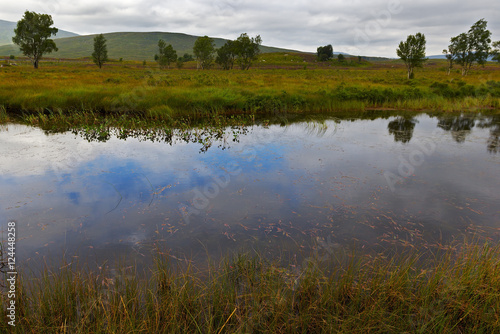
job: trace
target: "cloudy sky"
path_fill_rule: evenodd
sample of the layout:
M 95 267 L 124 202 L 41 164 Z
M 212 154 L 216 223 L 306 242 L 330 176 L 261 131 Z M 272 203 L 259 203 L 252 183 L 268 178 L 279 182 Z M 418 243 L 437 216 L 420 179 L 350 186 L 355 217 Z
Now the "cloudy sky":
M 500 40 L 500 0 L 463 1 L 457 0 L 422 0 L 418 1 L 402 0 L 256 0 L 188 0 L 184 1 L 154 0 L 18 0 L 3 2 L 0 14 L 0 19 L 18 21 L 26 10 L 52 14 L 56 27 L 80 34 L 86 34 L 125 31 L 165 31 L 234 39 L 243 31 L 252 36 L 260 34 L 265 45 L 315 52 L 318 45 L 332 44 L 335 52 L 339 51 L 354 54 L 395 57 L 398 43 L 408 35 L 423 32 L 427 38 L 427 55 L 439 54 L 449 43 L 450 38 L 468 30 L 473 23 L 482 18 L 486 19 L 494 40 Z

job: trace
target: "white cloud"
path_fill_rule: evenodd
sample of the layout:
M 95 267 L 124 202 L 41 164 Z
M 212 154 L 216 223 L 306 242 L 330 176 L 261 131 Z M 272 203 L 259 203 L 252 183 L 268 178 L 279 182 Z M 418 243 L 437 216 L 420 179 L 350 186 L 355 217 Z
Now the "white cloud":
M 146 151 L 138 139 L 128 138 L 125 142 L 116 138 L 112 138 L 105 144 L 94 142 L 89 142 L 69 132 L 47 135 L 41 129 L 17 124 L 10 124 L 0 128 L 0 153 L 2 160 L 0 167 L 0 175 L 7 176 L 37 176 L 52 172 L 59 176 L 72 172 L 83 165 L 101 157 L 111 157 L 121 159 L 134 159 L 147 162 L 148 169 L 153 171 L 164 170 L 166 162 L 172 168 L 183 162 L 181 151 L 186 149 L 187 144 L 177 140 L 175 145 L 170 146 L 163 143 L 151 143 Z

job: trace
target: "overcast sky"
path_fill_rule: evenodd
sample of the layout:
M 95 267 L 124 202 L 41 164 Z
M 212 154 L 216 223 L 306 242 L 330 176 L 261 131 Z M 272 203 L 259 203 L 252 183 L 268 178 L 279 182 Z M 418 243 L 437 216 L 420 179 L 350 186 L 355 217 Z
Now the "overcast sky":
M 176 32 L 234 39 L 244 31 L 251 36 L 260 35 L 265 45 L 315 52 L 318 46 L 332 44 L 335 52 L 345 52 L 356 55 L 396 57 L 397 44 L 408 35 L 420 32 L 425 34 L 427 41 L 427 55 L 441 54 L 442 50 L 447 47 L 450 38 L 468 30 L 472 24 L 482 18 L 486 19 L 494 41 L 500 39 L 500 0 L 463 1 L 457 0 L 419 0 L 415 1 L 405 0 L 256 0 L 252 1 L 242 0 L 189 0 L 185 1 L 153 0 L 17 0 L 2 2 L 0 19 L 18 21 L 26 10 L 51 14 L 57 28 L 81 34 L 87 34 L 126 31 L 153 31 Z

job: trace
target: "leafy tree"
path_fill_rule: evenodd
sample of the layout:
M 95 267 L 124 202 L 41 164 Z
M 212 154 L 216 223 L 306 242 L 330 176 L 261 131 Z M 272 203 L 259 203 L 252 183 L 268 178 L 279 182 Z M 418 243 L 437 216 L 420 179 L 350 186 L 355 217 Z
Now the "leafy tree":
M 452 56 L 453 60 L 457 63 L 462 66 L 462 76 L 466 76 L 474 61 L 474 52 L 470 48 L 471 46 L 468 41 L 468 35 L 465 33 L 461 33 L 460 35 L 451 38 L 451 44 L 449 45 L 449 49 L 453 48 Z
M 319 61 L 325 61 L 329 60 L 333 58 L 333 48 L 331 44 L 324 46 L 317 47 L 317 57 Z
M 401 41 L 397 50 L 396 49 L 397 54 L 405 63 L 408 75 L 408 79 L 412 79 L 414 75 L 413 71 L 415 67 L 422 67 L 423 63 L 428 60 L 425 57 L 425 50 L 426 44 L 425 35 L 419 32 L 415 35 L 408 35 L 406 42 Z
M 234 63 L 236 56 L 236 42 L 228 40 L 222 47 L 217 50 L 217 56 L 215 62 L 221 66 L 224 70 L 228 70 L 233 68 Z
M 32 62 L 35 69 L 38 69 L 39 61 L 45 53 L 50 53 L 58 50 L 54 41 L 50 37 L 58 32 L 58 28 L 52 27 L 53 21 L 51 16 L 47 14 L 40 14 L 33 12 L 25 11 L 23 18 L 17 22 L 17 26 L 14 30 L 15 35 L 12 39 L 13 43 L 17 44 L 25 56 L 29 57 Z
M 193 49 L 194 54 L 198 62 L 198 68 L 204 69 L 208 69 L 213 61 L 213 56 L 215 49 L 215 45 L 213 39 L 207 36 L 199 37 L 195 42 Z
M 481 19 L 472 26 L 467 33 L 462 33 L 456 37 L 452 37 L 450 42 L 449 49 L 454 61 L 462 67 L 462 76 L 466 76 L 474 63 L 476 63 L 484 66 L 489 55 L 491 39 L 491 32 L 486 29 L 487 23 L 484 19 Z
M 237 40 L 232 43 L 234 47 L 235 54 L 237 55 L 236 61 L 239 65 L 242 70 L 248 70 L 251 65 L 253 61 L 257 60 L 257 58 L 260 53 L 260 46 L 262 42 L 260 35 L 258 35 L 254 38 L 250 38 L 246 33 L 242 33 L 237 39 Z
M 178 60 L 182 61 L 183 62 L 192 61 L 194 60 L 193 56 L 187 53 L 184 54 L 184 55 L 178 58 Z
M 449 75 L 453 66 L 453 50 L 451 47 L 450 50 L 446 49 L 445 48 L 442 52 L 445 56 L 447 60 L 448 67 L 447 68 L 447 75 Z
M 170 68 L 171 63 L 176 61 L 177 59 L 177 54 L 175 50 L 173 48 L 171 44 L 167 45 L 165 41 L 161 39 L 158 41 L 159 53 L 155 55 L 155 59 L 158 63 L 160 67 L 162 69 L 166 67 Z
M 495 60 L 499 62 L 500 64 L 500 41 L 497 41 L 492 43 L 492 50 L 493 60 Z
M 342 54 L 338 54 L 337 58 L 339 62 L 344 62 L 345 60 L 345 56 Z
M 92 58 L 94 63 L 100 68 L 102 68 L 102 66 L 108 59 L 106 40 L 102 33 L 94 38 L 94 51 L 92 54 Z
M 168 68 L 170 67 L 170 63 L 176 62 L 177 58 L 177 52 L 174 50 L 172 45 L 170 43 L 165 49 L 164 53 L 166 58 L 167 58 L 167 64 Z

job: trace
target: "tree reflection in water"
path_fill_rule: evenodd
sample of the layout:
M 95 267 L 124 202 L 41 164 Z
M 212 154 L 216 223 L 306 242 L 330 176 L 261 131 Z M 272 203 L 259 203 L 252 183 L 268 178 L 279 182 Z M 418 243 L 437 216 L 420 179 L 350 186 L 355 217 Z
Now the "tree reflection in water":
M 401 116 L 388 123 L 389 134 L 394 135 L 394 140 L 397 142 L 407 143 L 411 140 L 415 126 L 418 121 L 414 118 L 402 117 Z
M 446 131 L 450 131 L 453 139 L 459 143 L 463 143 L 470 132 L 475 125 L 475 117 L 473 116 L 460 115 L 455 117 L 440 117 L 437 126 Z
M 105 142 L 114 137 L 124 140 L 128 138 L 136 138 L 141 141 L 163 142 L 171 145 L 177 142 L 196 143 L 201 144 L 200 152 L 205 152 L 216 143 L 223 150 L 229 148 L 231 142 L 238 142 L 241 135 L 246 135 L 252 130 L 248 125 L 259 125 L 246 119 L 241 119 L 230 122 L 209 122 L 205 125 L 194 127 L 187 125 L 179 127 L 164 127 L 154 124 L 140 128 L 115 127 L 104 124 L 73 127 L 71 131 L 88 141 L 96 141 Z M 265 125 L 276 124 L 282 126 L 297 123 L 304 123 L 310 136 L 322 137 L 332 125 L 326 121 L 335 121 L 333 127 L 336 133 L 336 127 L 343 122 L 353 122 L 357 120 L 367 119 L 372 120 L 394 118 L 387 125 L 388 133 L 394 136 L 394 140 L 405 144 L 410 142 L 414 134 L 414 130 L 420 114 L 377 114 L 367 113 L 353 117 L 349 115 L 337 115 L 330 117 L 320 114 L 317 119 L 309 117 L 301 118 L 296 115 L 291 115 L 284 121 L 283 117 L 275 121 L 267 119 L 259 124 Z M 487 149 L 489 153 L 495 154 L 500 152 L 500 114 L 487 115 L 479 113 L 451 115 L 437 115 L 437 127 L 449 132 L 454 140 L 459 143 L 463 143 L 474 127 L 490 129 L 490 136 L 487 142 Z
M 217 128 L 213 127 L 184 129 L 160 128 L 138 129 L 133 129 L 113 128 L 109 127 L 103 128 L 89 128 L 91 127 L 73 129 L 72 131 L 75 135 L 79 135 L 86 140 L 90 142 L 105 142 L 109 140 L 113 137 L 124 140 L 128 138 L 135 138 L 140 141 L 163 142 L 171 145 L 178 141 L 189 143 L 198 143 L 202 145 L 199 152 L 206 152 L 216 142 L 220 143 L 218 147 L 223 150 L 228 148 L 231 142 L 239 142 L 239 136 L 248 133 L 248 128 L 244 126 L 235 126 L 226 128 Z
M 500 115 L 495 115 L 489 118 L 484 118 L 479 121 L 478 127 L 483 128 L 490 128 L 490 136 L 487 141 L 487 149 L 489 153 L 496 154 L 500 151 Z

